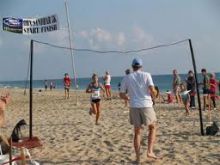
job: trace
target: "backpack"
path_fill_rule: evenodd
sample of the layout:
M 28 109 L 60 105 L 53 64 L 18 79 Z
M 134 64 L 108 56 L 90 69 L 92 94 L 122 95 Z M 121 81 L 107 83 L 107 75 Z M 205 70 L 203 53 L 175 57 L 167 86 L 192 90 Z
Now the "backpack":
M 220 123 L 216 121 L 214 121 L 210 127 L 209 125 L 206 129 L 206 135 L 216 135 L 220 130 Z

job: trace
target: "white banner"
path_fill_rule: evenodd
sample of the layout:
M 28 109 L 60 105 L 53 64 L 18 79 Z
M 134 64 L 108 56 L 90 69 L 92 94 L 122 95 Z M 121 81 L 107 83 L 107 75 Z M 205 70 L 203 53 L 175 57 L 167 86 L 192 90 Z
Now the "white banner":
M 18 18 L 10 18 L 12 17 L 3 18 L 3 30 L 12 32 L 16 33 L 31 34 L 35 34 L 48 32 L 58 30 L 59 28 L 58 18 L 57 15 L 52 15 L 50 16 L 49 16 L 41 18 L 22 18 L 24 19 Z
M 32 34 L 48 32 L 58 30 L 58 19 L 57 15 L 53 15 L 51 16 L 35 19 L 23 19 L 23 34 Z

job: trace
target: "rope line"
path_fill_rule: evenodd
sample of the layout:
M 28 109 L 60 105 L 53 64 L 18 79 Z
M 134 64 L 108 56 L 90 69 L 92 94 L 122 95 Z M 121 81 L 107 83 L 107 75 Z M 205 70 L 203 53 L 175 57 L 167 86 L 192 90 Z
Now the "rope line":
M 163 44 L 147 48 L 138 49 L 134 50 L 120 51 L 122 50 L 97 50 L 84 48 L 78 49 L 80 48 L 73 48 L 62 46 L 56 45 L 49 43 L 36 40 L 32 40 L 37 43 L 42 44 L 53 47 L 58 48 L 70 50 L 81 52 L 89 52 L 105 54 L 110 53 L 118 53 L 122 54 L 137 53 L 149 50 L 160 48 L 167 47 L 175 45 L 188 41 L 190 39 L 183 39 L 185 40 L 181 40 L 173 43 L 165 44 Z

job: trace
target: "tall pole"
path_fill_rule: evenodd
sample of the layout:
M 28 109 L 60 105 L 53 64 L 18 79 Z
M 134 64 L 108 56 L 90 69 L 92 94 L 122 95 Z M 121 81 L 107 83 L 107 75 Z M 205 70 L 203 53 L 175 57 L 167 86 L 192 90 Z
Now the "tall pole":
M 197 75 L 196 63 L 195 61 L 193 49 L 191 39 L 189 39 L 189 43 L 191 54 L 193 66 L 195 75 L 196 85 L 197 96 L 199 109 L 200 123 L 201 135 L 204 135 L 203 123 L 202 112 L 201 107 L 201 103 L 199 89 L 199 85 Z
M 30 56 L 31 52 L 31 50 L 30 48 L 29 54 L 28 67 L 27 71 L 27 75 L 25 85 L 24 95 L 26 95 L 26 93 L 28 82 L 28 77 L 30 73 L 29 74 L 30 68 L 30 58 L 31 54 Z
M 31 40 L 30 47 L 31 52 L 30 55 L 30 89 L 29 96 L 30 94 L 29 98 L 30 96 L 29 105 L 29 112 L 30 110 L 29 115 L 30 115 L 29 118 L 29 138 L 32 139 L 32 93 L 33 85 L 32 87 L 33 82 L 32 84 L 33 76 L 33 40 Z
M 65 8 L 67 21 L 68 29 L 69 42 L 71 57 L 72 66 L 73 70 L 74 78 L 74 83 L 76 89 L 77 87 L 76 72 L 74 60 L 74 58 L 72 46 L 72 35 L 70 21 L 69 16 L 69 12 L 67 2 L 67 0 L 65 0 Z

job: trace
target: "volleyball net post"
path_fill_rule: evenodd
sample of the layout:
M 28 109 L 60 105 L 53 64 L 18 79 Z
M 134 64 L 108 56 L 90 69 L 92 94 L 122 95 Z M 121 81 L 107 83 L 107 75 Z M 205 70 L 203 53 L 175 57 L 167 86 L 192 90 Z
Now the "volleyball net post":
M 32 98 L 33 94 L 33 54 L 34 44 L 33 40 L 31 40 L 30 45 L 30 50 L 31 48 L 30 55 L 30 85 L 29 100 L 30 98 L 29 103 L 29 137 L 31 140 L 33 136 L 32 129 L 32 106 L 33 108 L 32 104 L 33 100 Z
M 200 97 L 199 86 L 197 74 L 196 64 L 194 54 L 192 43 L 191 39 L 187 40 L 189 41 L 189 45 L 191 54 L 192 62 L 195 75 L 196 85 L 196 89 L 198 102 L 199 112 L 200 123 L 201 135 L 204 135 L 203 122 L 202 114 L 201 103 Z
M 70 48 L 71 61 L 73 73 L 74 82 L 75 92 L 75 96 L 76 94 L 75 98 L 76 106 L 78 103 L 78 99 L 77 88 L 78 90 L 77 79 L 76 74 L 75 61 L 73 53 L 72 42 L 72 33 L 70 21 L 69 16 L 69 11 L 68 7 L 67 0 L 65 0 L 65 9 L 67 21 L 68 31 L 69 44 Z

